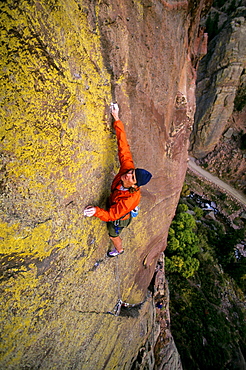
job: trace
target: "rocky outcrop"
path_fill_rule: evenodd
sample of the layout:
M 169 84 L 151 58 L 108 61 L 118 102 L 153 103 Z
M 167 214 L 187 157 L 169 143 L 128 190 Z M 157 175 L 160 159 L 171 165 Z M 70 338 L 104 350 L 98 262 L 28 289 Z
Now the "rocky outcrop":
M 204 50 L 204 38 L 199 31 L 200 14 L 210 5 L 208 1 L 193 2 L 139 1 L 113 1 L 65 0 L 32 2 L 26 0 L 1 2 L 2 35 L 1 82 L 5 94 L 1 101 L 4 125 L 1 129 L 1 198 L 2 312 L 2 325 L 3 345 L 0 367 L 7 369 L 130 369 L 135 360 L 139 349 L 145 346 L 154 325 L 155 309 L 146 292 L 153 275 L 158 255 L 165 249 L 168 229 L 174 214 L 186 172 L 188 144 L 195 106 L 194 95 L 196 61 L 201 57 L 199 50 Z M 118 100 L 136 165 L 151 170 L 154 179 L 142 192 L 141 213 L 124 235 L 125 254 L 121 258 L 110 260 L 105 257 L 109 244 L 105 223 L 97 219 L 84 219 L 82 209 L 89 204 L 105 205 L 111 182 L 118 167 L 115 140 L 108 108 L 112 100 Z M 118 298 L 132 304 L 140 304 L 134 315 L 111 316 L 108 312 L 113 310 Z
M 157 264 L 156 273 L 154 277 L 155 281 L 154 297 L 156 304 L 156 322 L 159 326 L 159 334 L 155 343 L 154 349 L 155 357 L 155 369 L 162 370 L 171 370 L 173 369 L 182 370 L 182 366 L 180 356 L 176 347 L 173 337 L 171 333 L 171 321 L 169 307 L 170 299 L 168 282 L 165 276 L 165 263 L 164 254 L 162 254 L 159 259 Z
M 246 154 L 242 144 L 243 132 L 245 131 L 246 109 L 241 112 L 234 112 L 230 119 L 228 121 L 229 127 L 221 137 L 218 143 L 215 147 L 213 151 L 209 153 L 206 157 L 199 160 L 199 163 L 204 166 L 210 173 L 214 174 L 224 181 L 245 194 L 246 188 L 246 175 L 245 171 L 246 165 Z
M 144 346 L 140 348 L 136 359 L 132 366 L 132 370 L 142 370 L 146 369 L 151 370 L 151 369 L 160 370 L 182 370 L 182 366 L 180 357 L 172 335 L 170 329 L 170 321 L 171 323 L 169 308 L 170 299 L 169 293 L 168 282 L 165 276 L 165 258 L 164 253 L 161 253 L 158 260 L 153 278 L 149 288 L 153 298 L 153 305 L 155 308 L 155 324 L 149 337 Z
M 226 1 L 222 8 L 212 8 L 207 25 L 207 29 L 213 21 L 213 25 L 211 32 L 216 29 L 218 33 L 209 43 L 207 55 L 202 60 L 199 65 L 197 81 L 197 108 L 195 118 L 194 130 L 192 136 L 192 152 L 195 157 L 199 159 L 203 158 L 213 151 L 228 128 L 232 126 L 232 116 L 234 108 L 234 102 L 242 110 L 245 93 L 246 39 L 246 25 L 245 20 L 246 8 L 238 1 L 233 6 L 231 1 Z M 211 37 L 215 35 L 209 34 Z

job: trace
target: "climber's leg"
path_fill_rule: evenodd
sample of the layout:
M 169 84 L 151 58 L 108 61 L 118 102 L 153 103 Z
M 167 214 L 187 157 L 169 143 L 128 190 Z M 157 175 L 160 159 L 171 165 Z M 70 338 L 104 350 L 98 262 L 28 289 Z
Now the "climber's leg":
M 110 235 L 111 242 L 112 241 L 115 248 L 119 253 L 122 253 L 123 249 L 122 245 L 122 241 L 120 237 L 119 236 L 115 237 L 111 237 Z
M 130 219 L 123 220 L 119 220 L 117 221 L 117 225 L 115 225 L 115 222 L 110 222 L 112 221 L 107 222 L 107 226 L 110 239 L 112 242 L 114 246 L 114 248 L 112 251 L 108 252 L 108 256 L 110 257 L 114 257 L 118 255 L 118 254 L 122 254 L 124 252 L 122 244 L 122 241 L 119 235 L 120 235 L 123 229 L 128 226 L 131 222 L 131 217 L 128 218 Z

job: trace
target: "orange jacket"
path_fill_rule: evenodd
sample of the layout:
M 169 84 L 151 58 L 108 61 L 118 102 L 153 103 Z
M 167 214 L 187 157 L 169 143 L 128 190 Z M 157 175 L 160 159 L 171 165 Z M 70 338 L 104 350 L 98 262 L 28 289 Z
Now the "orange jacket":
M 118 148 L 118 153 L 120 164 L 120 171 L 115 177 L 112 183 L 111 188 L 111 193 L 109 199 L 109 204 L 110 206 L 108 210 L 96 207 L 96 211 L 95 216 L 106 222 L 111 221 L 117 220 L 124 216 L 132 210 L 139 204 L 140 198 L 140 188 L 138 191 L 131 193 L 127 190 L 121 190 L 122 184 L 121 180 L 121 176 L 129 170 L 135 168 L 129 146 L 126 136 L 123 123 L 119 120 L 114 122 L 114 127 L 116 131 L 117 140 Z M 122 219 L 126 219 L 130 217 L 128 215 Z

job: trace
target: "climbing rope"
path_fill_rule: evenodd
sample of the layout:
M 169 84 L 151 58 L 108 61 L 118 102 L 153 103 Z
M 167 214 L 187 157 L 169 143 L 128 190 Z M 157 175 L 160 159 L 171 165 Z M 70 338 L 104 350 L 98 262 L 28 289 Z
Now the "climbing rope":
M 120 287 L 119 267 L 118 264 L 118 256 L 116 256 L 115 259 L 116 262 L 115 269 L 116 280 L 118 293 L 118 298 L 117 302 L 112 311 L 108 311 L 109 314 L 113 314 L 115 316 L 119 316 L 121 309 L 123 303 L 124 303 L 121 298 Z
M 118 260 L 118 256 L 116 256 L 116 279 L 118 291 L 118 300 L 121 300 L 120 283 L 119 270 Z
M 115 259 L 116 263 L 115 272 L 117 285 L 118 293 L 118 298 L 117 302 L 114 307 L 112 311 L 108 311 L 107 313 L 115 316 L 119 316 L 121 311 L 121 309 L 122 307 L 127 308 L 132 308 L 137 306 L 141 306 L 143 302 L 142 302 L 139 304 L 130 304 L 126 302 L 122 301 L 121 297 L 120 286 L 119 268 L 118 263 L 118 256 L 116 256 Z

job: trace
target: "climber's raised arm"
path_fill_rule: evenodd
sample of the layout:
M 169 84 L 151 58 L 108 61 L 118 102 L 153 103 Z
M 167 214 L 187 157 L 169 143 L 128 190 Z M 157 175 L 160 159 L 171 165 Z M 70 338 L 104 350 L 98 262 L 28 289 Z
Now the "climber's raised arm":
M 126 171 L 134 168 L 134 165 L 131 152 L 130 149 L 127 139 L 126 134 L 123 123 L 122 122 L 119 118 L 119 109 L 118 104 L 111 104 L 111 113 L 114 118 L 114 126 L 116 133 L 118 148 L 118 154 L 120 165 L 120 170 L 121 172 L 125 170 Z

